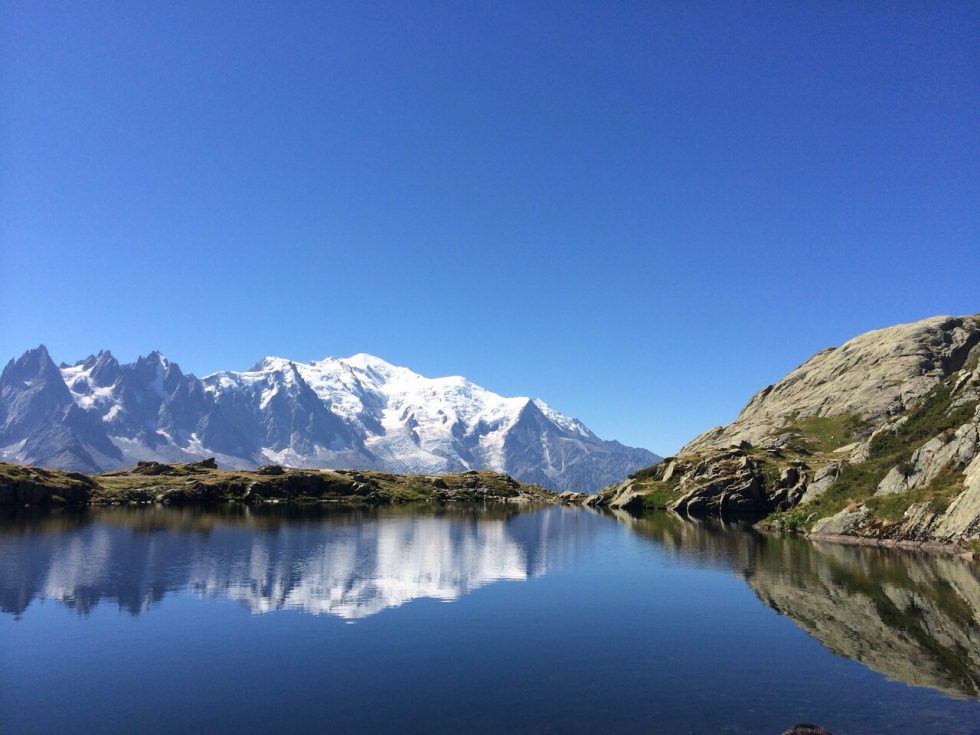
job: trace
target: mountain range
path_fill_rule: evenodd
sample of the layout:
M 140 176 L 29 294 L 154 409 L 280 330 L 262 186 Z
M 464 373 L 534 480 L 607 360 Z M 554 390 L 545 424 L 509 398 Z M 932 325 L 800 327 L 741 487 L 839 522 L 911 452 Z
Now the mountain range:
M 505 472 L 520 480 L 552 489 L 596 490 L 660 459 L 653 452 L 600 439 L 579 420 L 563 415 L 538 399 L 500 396 L 461 377 L 428 378 L 365 353 L 304 363 L 268 356 L 245 372 L 222 371 L 197 379 L 156 351 L 131 363 L 121 363 L 107 350 L 70 365 L 56 365 L 43 345 L 8 363 L 0 376 L 0 460 L 85 472 L 100 472 L 127 466 L 141 460 L 176 462 L 212 457 L 229 468 L 248 468 L 272 463 L 298 467 L 349 468 L 430 474 L 479 468 Z

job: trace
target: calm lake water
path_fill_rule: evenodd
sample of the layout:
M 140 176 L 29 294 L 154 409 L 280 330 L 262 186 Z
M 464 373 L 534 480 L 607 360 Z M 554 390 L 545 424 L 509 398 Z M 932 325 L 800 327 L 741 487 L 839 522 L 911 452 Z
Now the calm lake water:
M 106 509 L 77 515 L 0 516 L 0 733 L 492 733 L 777 733 L 797 722 L 818 722 L 838 735 L 861 733 L 980 733 L 980 567 L 942 558 L 778 539 L 719 524 L 694 524 L 663 515 L 638 520 L 556 507 L 521 514 L 500 508 L 369 512 L 199 511 L 150 507 Z

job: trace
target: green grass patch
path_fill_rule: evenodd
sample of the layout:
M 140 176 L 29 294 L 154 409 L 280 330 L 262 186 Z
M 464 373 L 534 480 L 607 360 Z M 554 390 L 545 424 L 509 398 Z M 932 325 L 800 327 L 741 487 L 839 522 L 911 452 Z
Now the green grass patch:
M 866 505 L 880 518 L 893 522 L 901 520 L 905 512 L 913 504 L 927 502 L 932 513 L 942 513 L 948 508 L 953 499 L 964 490 L 964 479 L 960 469 L 948 469 L 940 474 L 927 486 L 905 492 L 867 498 Z
M 841 415 L 821 417 L 813 416 L 800 419 L 795 419 L 788 424 L 788 428 L 798 431 L 813 451 L 829 452 L 854 442 L 857 438 L 860 432 L 866 428 L 865 423 L 858 417 L 852 414 L 841 414 Z
M 661 510 L 666 509 L 678 499 L 679 494 L 676 490 L 676 486 L 672 486 L 662 482 L 649 483 L 654 486 L 648 490 L 646 485 L 638 490 L 644 493 L 643 498 L 643 505 L 644 509 L 653 510 Z
M 783 529 L 791 533 L 795 533 L 805 529 L 807 521 L 807 514 L 805 511 L 795 510 L 784 515 L 782 519 Z
M 79 473 L 0 462 L 0 480 L 15 482 L 31 482 L 41 484 L 53 488 L 66 489 L 91 485 L 91 480 Z
M 635 473 L 630 477 L 633 481 L 633 490 L 643 494 L 643 507 L 647 510 L 663 510 L 669 508 L 679 497 L 679 484 L 682 471 L 675 472 L 673 477 L 667 481 L 660 479 L 672 458 L 668 458 L 650 468 L 646 468 Z

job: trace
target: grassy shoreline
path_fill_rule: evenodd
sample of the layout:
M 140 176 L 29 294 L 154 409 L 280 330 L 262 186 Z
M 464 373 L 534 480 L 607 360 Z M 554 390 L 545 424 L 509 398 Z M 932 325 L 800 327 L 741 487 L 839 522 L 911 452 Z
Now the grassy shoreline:
M 521 483 L 505 474 L 476 470 L 438 475 L 399 474 L 376 471 L 297 469 L 271 465 L 252 470 L 221 470 L 211 459 L 198 462 L 177 464 L 140 462 L 134 468 L 93 475 L 0 463 L 0 506 L 72 506 L 161 503 L 166 504 L 270 503 L 323 504 L 362 506 L 416 503 L 472 502 L 555 503 L 557 495 L 538 486 Z

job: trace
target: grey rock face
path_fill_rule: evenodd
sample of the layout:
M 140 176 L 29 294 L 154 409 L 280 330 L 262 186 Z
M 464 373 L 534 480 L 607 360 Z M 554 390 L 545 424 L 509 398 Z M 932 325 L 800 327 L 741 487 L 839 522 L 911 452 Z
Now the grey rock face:
M 789 417 L 821 417 L 853 414 L 876 425 L 906 410 L 908 406 L 926 395 L 941 379 L 962 368 L 973 348 L 980 343 L 980 324 L 975 317 L 935 317 L 921 321 L 868 332 L 852 339 L 840 347 L 823 350 L 775 384 L 767 387 L 753 397 L 732 424 L 713 429 L 694 439 L 681 452 L 724 447 L 744 439 L 754 443 L 779 433 Z
M 733 475 L 725 475 L 704 484 L 696 486 L 685 494 L 672 506 L 672 510 L 694 517 L 709 515 L 757 515 L 765 511 L 766 502 L 759 479 L 751 470 L 745 469 Z
M 973 422 L 961 426 L 954 434 L 941 434 L 929 440 L 914 452 L 909 465 L 892 468 L 878 486 L 875 495 L 885 495 L 905 492 L 928 485 L 944 472 L 953 469 L 961 469 L 967 465 L 980 450 L 980 407 Z
M 873 515 L 869 509 L 862 505 L 852 509 L 846 508 L 835 515 L 818 520 L 814 525 L 811 532 L 813 536 L 829 535 L 858 535 L 872 519 Z
M 936 538 L 948 541 L 980 537 L 980 454 L 977 454 L 964 471 L 964 491 L 957 496 L 938 520 L 932 532 Z
M 815 472 L 812 480 L 806 488 L 799 502 L 808 502 L 817 499 L 829 489 L 840 475 L 843 468 L 843 462 L 831 462 Z
M 849 461 L 853 463 L 859 463 L 868 460 L 870 456 L 870 448 L 872 443 L 877 438 L 889 434 L 893 434 L 907 424 L 908 420 L 908 415 L 903 415 L 899 417 L 888 421 L 874 429 L 871 433 L 865 440 L 857 442 L 856 445 L 850 448 L 848 456 Z
M 859 335 L 841 347 L 820 352 L 780 381 L 757 393 L 732 424 L 711 430 L 692 441 L 668 464 L 642 473 L 649 492 L 677 494 L 672 509 L 688 515 L 729 515 L 738 512 L 761 516 L 807 503 L 798 515 L 761 522 L 760 528 L 810 528 L 813 534 L 862 536 L 884 542 L 949 543 L 964 547 L 980 540 L 980 340 L 980 315 L 961 317 L 938 317 Z
M 544 487 L 566 489 L 583 492 L 591 492 L 613 481 L 621 479 L 636 469 L 656 462 L 660 458 L 646 450 L 627 447 L 615 441 L 603 441 L 590 432 L 587 436 L 567 430 L 549 419 L 533 401 L 529 401 L 521 411 L 518 420 L 507 433 L 503 448 L 508 473 L 526 482 L 537 483 Z
M 563 502 L 578 504 L 593 508 L 608 508 L 614 511 L 631 510 L 640 511 L 643 507 L 643 495 L 635 490 L 633 482 L 626 482 L 605 490 L 601 494 L 585 495 L 570 492 L 562 493 L 559 499 Z
M 18 461 L 79 471 L 95 471 L 103 465 L 121 461 L 122 455 L 110 440 L 101 422 L 94 416 L 78 407 L 46 349 L 43 345 L 9 362 L 0 376 L 0 447 L 6 448 L 6 454 Z

